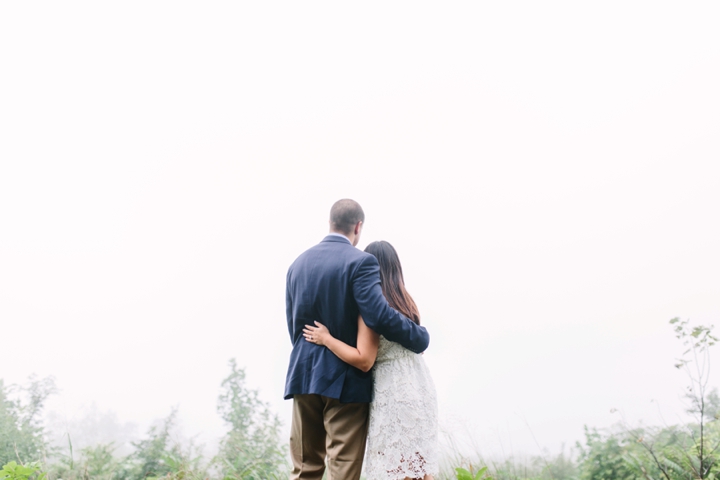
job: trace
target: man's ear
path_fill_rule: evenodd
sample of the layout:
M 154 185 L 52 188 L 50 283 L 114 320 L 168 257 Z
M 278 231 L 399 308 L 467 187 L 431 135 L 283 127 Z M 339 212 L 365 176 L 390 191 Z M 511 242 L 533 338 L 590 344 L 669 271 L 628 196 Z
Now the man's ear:
M 354 234 L 357 235 L 359 235 L 362 228 L 363 221 L 359 221 L 355 226 Z

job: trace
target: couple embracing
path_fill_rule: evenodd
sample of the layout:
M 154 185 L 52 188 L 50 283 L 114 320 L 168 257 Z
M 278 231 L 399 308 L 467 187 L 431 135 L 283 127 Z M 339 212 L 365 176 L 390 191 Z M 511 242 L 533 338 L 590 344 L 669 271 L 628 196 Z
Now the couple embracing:
M 356 249 L 365 219 L 363 210 L 357 202 L 345 198 L 332 205 L 330 216 L 330 233 L 320 243 L 301 254 L 290 267 L 287 276 L 286 304 L 288 328 L 293 346 L 286 380 L 285 399 L 294 399 L 290 444 L 293 467 L 291 478 L 321 480 L 327 466 L 329 480 L 358 480 L 363 469 L 368 480 L 432 479 L 437 473 L 437 405 L 434 385 L 421 354 L 429 345 L 428 331 L 420 325 L 420 316 L 414 301 L 405 289 L 401 266 L 395 249 L 388 242 L 373 242 L 363 251 Z

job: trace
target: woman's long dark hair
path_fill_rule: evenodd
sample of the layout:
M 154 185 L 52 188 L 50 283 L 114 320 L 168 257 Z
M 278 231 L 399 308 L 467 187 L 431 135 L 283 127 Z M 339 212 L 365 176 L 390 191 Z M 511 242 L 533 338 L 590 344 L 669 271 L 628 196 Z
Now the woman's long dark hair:
M 369 253 L 376 257 L 379 263 L 380 269 L 381 286 L 384 295 L 391 307 L 392 307 L 412 320 L 419 325 L 420 321 L 419 311 L 414 301 L 405 288 L 404 279 L 401 265 L 396 251 L 392 245 L 385 241 L 378 241 L 370 243 L 365 249 L 365 252 Z

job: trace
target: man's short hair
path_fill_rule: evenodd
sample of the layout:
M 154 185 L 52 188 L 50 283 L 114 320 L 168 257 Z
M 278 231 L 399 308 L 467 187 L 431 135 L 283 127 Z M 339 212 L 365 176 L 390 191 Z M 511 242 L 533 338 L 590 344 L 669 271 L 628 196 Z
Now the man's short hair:
M 365 217 L 362 208 L 356 201 L 349 199 L 341 199 L 332 206 L 330 214 L 330 222 L 332 230 L 346 234 L 351 234 L 357 222 L 364 222 Z

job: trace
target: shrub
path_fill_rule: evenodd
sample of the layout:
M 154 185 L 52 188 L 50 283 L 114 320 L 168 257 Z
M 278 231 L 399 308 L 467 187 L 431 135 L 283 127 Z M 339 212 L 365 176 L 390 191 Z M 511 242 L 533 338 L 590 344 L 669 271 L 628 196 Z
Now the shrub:
M 0 378 L 0 466 L 12 461 L 27 462 L 38 461 L 44 458 L 48 448 L 41 422 L 42 411 L 47 398 L 57 391 L 52 377 L 39 380 L 31 376 L 28 386 L 14 386 L 6 387 Z M 15 399 L 11 394 L 12 390 L 16 390 L 18 394 Z
M 27 465 L 18 465 L 15 461 L 11 461 L 3 466 L 3 467 L 0 471 L 0 480 L 26 480 L 30 479 L 37 480 L 45 480 L 46 475 L 41 468 L 39 462 L 34 462 Z
M 235 359 L 229 362 L 231 372 L 222 382 L 222 392 L 218 400 L 218 411 L 230 429 L 221 442 L 219 454 L 215 459 L 214 463 L 221 472 L 224 479 L 266 480 L 276 478 L 287 478 L 287 454 L 279 439 L 281 423 L 277 415 L 271 412 L 267 403 L 261 401 L 256 390 L 248 389 L 245 383 L 245 370 L 237 367 Z

